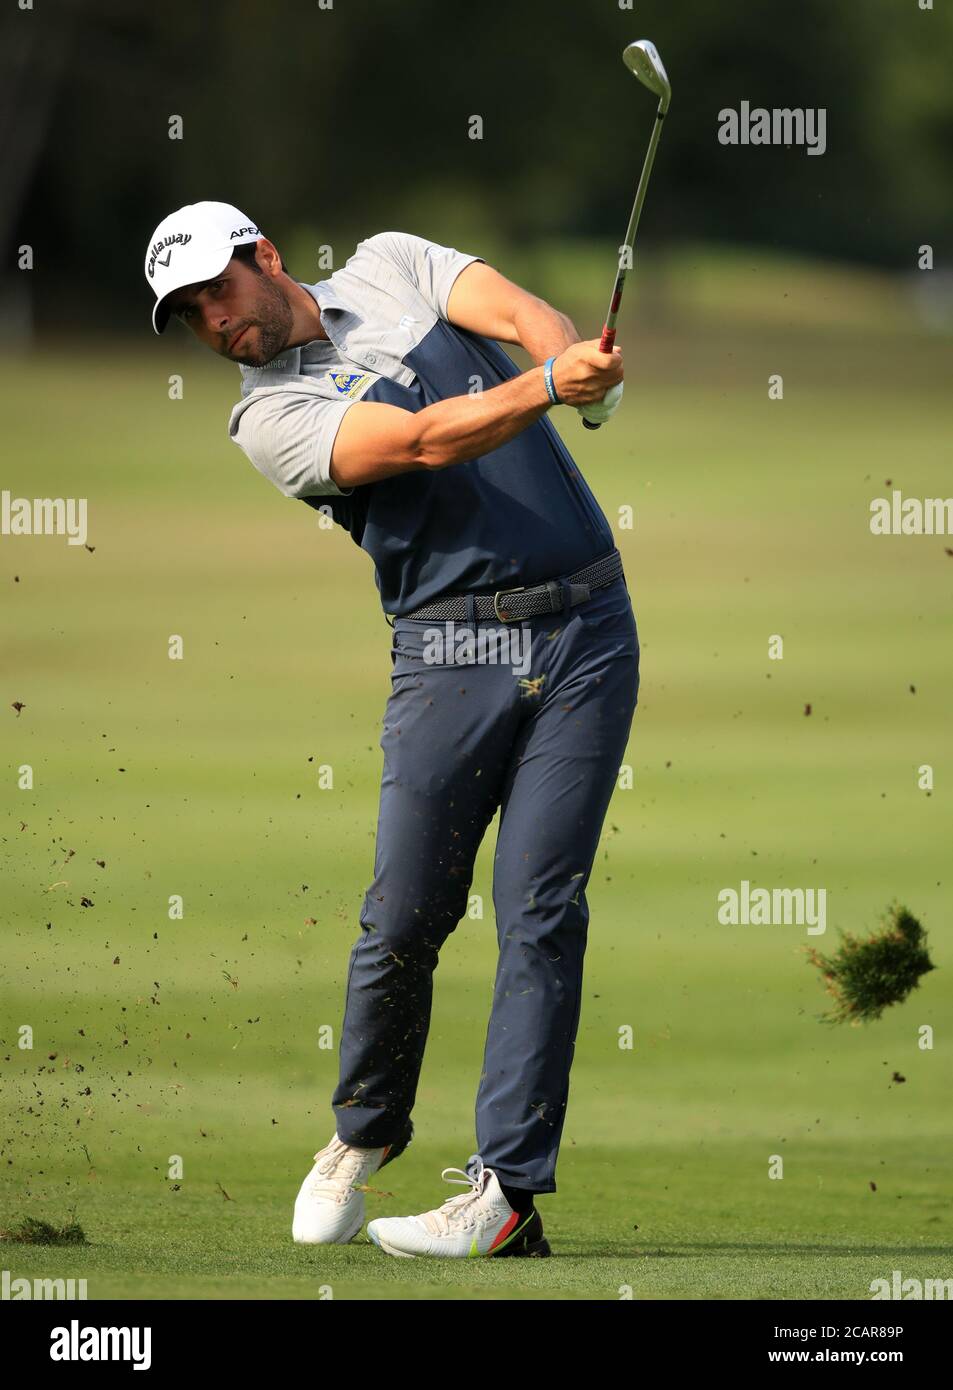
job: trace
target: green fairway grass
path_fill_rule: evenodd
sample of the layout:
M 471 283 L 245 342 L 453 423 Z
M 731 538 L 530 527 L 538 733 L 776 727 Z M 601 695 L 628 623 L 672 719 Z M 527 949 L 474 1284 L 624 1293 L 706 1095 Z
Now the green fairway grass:
M 90 1298 L 595 1299 L 867 1299 L 872 1279 L 953 1277 L 950 869 L 952 537 L 872 537 L 867 521 L 874 496 L 950 496 L 952 340 L 927 336 L 899 314 L 878 332 L 866 308 L 855 325 L 806 327 L 803 304 L 783 320 L 781 276 L 762 324 L 676 310 L 640 335 L 637 294 L 622 339 L 627 365 L 625 404 L 610 426 L 590 436 L 570 410 L 553 414 L 617 534 L 642 642 L 642 688 L 627 757 L 635 785 L 614 795 L 589 891 L 591 918 L 583 1002 L 557 1188 L 538 1202 L 554 1257 L 547 1261 L 395 1261 L 361 1238 L 349 1247 L 298 1249 L 290 1239 L 292 1201 L 317 1149 L 329 1142 L 345 975 L 373 856 L 390 642 L 365 554 L 263 480 L 224 433 L 239 375 L 172 331 L 160 343 L 64 345 L 5 361 L 4 487 L 19 496 L 88 497 L 91 551 L 56 538 L 0 538 L 3 923 L 0 969 L 0 1229 L 31 1216 L 84 1227 L 85 1247 L 0 1244 L 0 1265 L 14 1276 L 86 1277 Z M 473 1114 L 497 955 L 490 886 L 494 826 L 477 863 L 485 917 L 464 920 L 443 948 L 411 1148 L 371 1181 L 367 1216 L 421 1212 L 462 1191 L 440 1180 L 474 1151 Z M 862 1029 L 823 1025 L 826 996 L 803 948 L 836 949 L 839 930 L 865 931 L 896 897 L 924 921 L 936 969 L 908 1001 Z M 827 934 L 795 926 L 719 926 L 717 894 L 748 879 L 754 886 L 827 888 Z M 768 376 L 784 376 L 784 401 L 768 400 Z M 932 795 L 916 786 L 922 763 L 935 769 Z M 784 637 L 784 660 L 767 659 L 772 634 Z M 183 376 L 183 399 L 168 399 L 170 374 Z M 171 636 L 183 637 L 184 661 L 167 658 Z M 17 790 L 19 768 L 29 764 L 35 788 Z M 184 1177 L 168 1178 L 170 1155 L 182 1156 Z

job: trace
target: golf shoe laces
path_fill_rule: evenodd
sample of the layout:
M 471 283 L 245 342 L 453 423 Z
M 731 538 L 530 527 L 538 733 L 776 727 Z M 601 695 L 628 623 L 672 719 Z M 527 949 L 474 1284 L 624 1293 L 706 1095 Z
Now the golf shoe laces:
M 347 1145 L 336 1136 L 326 1148 L 313 1155 L 317 1168 L 310 1186 L 313 1195 L 329 1197 L 342 1204 L 348 1199 L 357 1181 L 363 1182 L 368 1175 L 367 1170 L 371 1151 L 358 1149 Z
M 480 1155 L 474 1155 L 468 1160 L 467 1171 L 452 1167 L 444 1169 L 441 1175 L 445 1182 L 469 1186 L 470 1191 L 447 1199 L 438 1209 L 421 1215 L 418 1219 L 433 1235 L 448 1235 L 454 1229 L 471 1229 L 477 1225 L 483 1213 L 479 1210 L 479 1203 L 483 1197 L 490 1170 L 485 1169 Z M 448 1177 L 447 1174 L 459 1174 L 459 1177 Z

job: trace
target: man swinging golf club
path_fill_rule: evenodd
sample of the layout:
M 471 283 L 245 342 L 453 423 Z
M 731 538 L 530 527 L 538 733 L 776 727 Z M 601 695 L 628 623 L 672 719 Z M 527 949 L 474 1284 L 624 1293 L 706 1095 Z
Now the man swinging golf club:
M 609 525 L 547 415 L 558 402 L 607 420 L 621 396 L 622 355 L 580 341 L 569 319 L 476 258 L 397 231 L 371 236 L 326 282 L 299 284 L 284 270 L 279 252 L 246 215 L 224 203 L 206 202 L 180 208 L 156 227 L 146 258 L 157 332 L 176 314 L 208 347 L 241 366 L 242 396 L 228 422 L 231 436 L 283 494 L 329 510 L 373 559 L 384 612 L 393 616 L 392 687 L 383 723 L 384 762 L 375 867 L 349 966 L 332 1141 L 320 1153 L 296 1200 L 293 1235 L 301 1243 L 348 1242 L 364 1225 L 363 1183 L 405 1149 L 430 1017 L 432 977 L 440 948 L 466 911 L 475 855 L 494 812 L 502 809 L 493 878 L 500 961 L 476 1109 L 477 1153 L 459 1178 L 469 1190 L 425 1215 L 377 1219 L 367 1229 L 373 1241 L 392 1254 L 548 1254 L 533 1194 L 552 1192 L 579 1013 L 587 926 L 586 883 L 629 733 L 638 687 L 638 642 L 629 596 Z M 451 623 L 473 632 L 516 625 L 530 645 L 530 669 L 522 681 L 508 664 L 428 660 L 428 632 Z M 520 343 L 539 365 L 521 373 L 497 343 Z
M 466 911 L 476 853 L 494 813 L 501 811 L 492 885 L 500 956 L 476 1106 L 477 1150 L 464 1170 L 447 1168 L 442 1175 L 467 1190 L 424 1214 L 374 1219 L 367 1232 L 378 1247 L 397 1256 L 548 1255 L 535 1195 L 553 1192 L 578 1020 L 588 921 L 586 886 L 638 699 L 639 645 L 630 599 L 610 527 L 548 415 L 560 403 L 576 408 L 591 426 L 609 421 L 622 396 L 622 354 L 581 341 L 568 318 L 479 259 L 399 231 L 371 236 L 331 278 L 311 285 L 294 280 L 258 226 L 231 204 L 205 202 L 180 208 L 156 227 L 145 258 L 157 333 L 176 314 L 206 346 L 241 366 L 241 399 L 230 414 L 229 431 L 257 469 L 287 496 L 328 511 L 372 557 L 384 612 L 392 618 L 392 687 L 383 720 L 384 761 L 375 863 L 349 964 L 337 1086 L 331 1100 L 337 1129 L 297 1193 L 292 1234 L 299 1243 L 347 1243 L 362 1229 L 366 1180 L 408 1146 L 439 950 Z M 488 629 L 500 642 L 518 632 L 529 659 L 526 669 L 485 657 Z M 520 344 L 537 365 L 522 373 L 498 344 Z M 434 647 L 433 635 L 454 629 L 472 644 Z
M 639 648 L 635 619 L 610 526 L 547 415 L 559 403 L 576 408 L 589 428 L 608 422 L 621 400 L 623 367 L 613 339 L 625 272 L 621 261 L 601 341 L 582 342 L 568 318 L 475 257 L 399 231 L 371 236 L 326 282 L 300 283 L 287 274 L 276 246 L 237 207 L 208 201 L 178 209 L 155 228 L 144 262 L 157 333 L 176 314 L 205 345 L 241 366 L 241 399 L 232 411 L 228 431 L 257 469 L 287 496 L 329 512 L 372 557 L 384 612 L 392 621 L 392 685 L 380 737 L 384 755 L 375 864 L 348 970 L 338 1084 L 331 1100 L 337 1130 L 299 1189 L 291 1231 L 301 1244 L 347 1243 L 362 1229 L 366 1180 L 406 1149 L 431 1012 L 432 979 L 441 947 L 466 912 L 476 853 L 494 813 L 501 811 L 492 884 L 500 956 L 476 1106 L 477 1154 L 443 1177 L 467 1190 L 425 1213 L 373 1220 L 367 1234 L 383 1251 L 399 1256 L 549 1255 L 534 1195 L 553 1192 L 577 1027 L 589 915 L 585 891 L 638 698 Z M 631 251 L 671 87 L 654 46 L 643 40 L 625 52 L 625 64 L 661 101 L 626 238 Z M 487 629 L 504 640 L 519 630 L 531 675 L 485 655 Z M 460 629 L 471 646 L 433 644 L 437 624 Z M 521 373 L 499 344 L 520 344 L 537 365 Z

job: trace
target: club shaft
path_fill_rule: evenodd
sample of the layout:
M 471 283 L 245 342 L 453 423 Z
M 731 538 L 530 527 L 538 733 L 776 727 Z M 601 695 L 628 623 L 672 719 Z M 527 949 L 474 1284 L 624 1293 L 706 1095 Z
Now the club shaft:
M 647 151 L 623 245 L 631 254 L 633 250 L 643 207 L 661 133 L 665 114 L 660 104 Z M 616 327 L 627 271 L 627 257 L 622 253 L 599 347 L 602 352 L 611 352 L 616 336 Z

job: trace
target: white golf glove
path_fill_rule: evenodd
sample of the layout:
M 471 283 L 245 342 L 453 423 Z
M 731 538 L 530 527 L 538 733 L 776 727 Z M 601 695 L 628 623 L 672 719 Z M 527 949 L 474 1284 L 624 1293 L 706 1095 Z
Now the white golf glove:
M 621 402 L 624 383 L 620 382 L 610 388 L 601 401 L 590 403 L 584 406 L 577 407 L 577 411 L 584 419 L 593 424 L 605 424 L 615 412 Z

